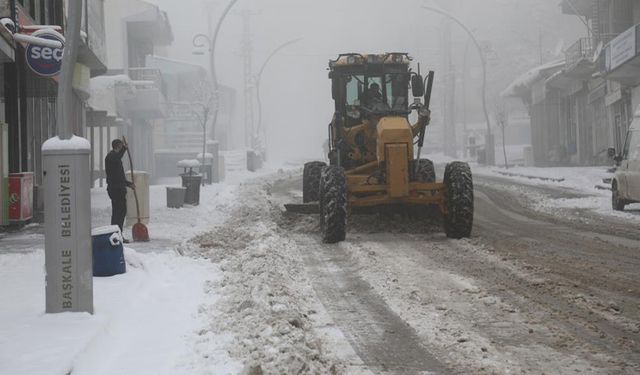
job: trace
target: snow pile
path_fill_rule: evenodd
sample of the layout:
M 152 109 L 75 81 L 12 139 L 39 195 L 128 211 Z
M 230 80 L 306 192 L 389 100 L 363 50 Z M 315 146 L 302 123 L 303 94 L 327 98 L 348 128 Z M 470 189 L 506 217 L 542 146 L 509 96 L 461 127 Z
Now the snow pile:
M 204 156 L 207 159 L 213 159 L 213 154 L 211 153 L 205 153 Z M 203 158 L 203 154 L 201 153 L 199 153 L 196 157 L 197 159 L 201 159 Z
M 220 264 L 225 279 L 213 286 L 221 294 L 221 301 L 206 308 L 207 314 L 222 317 L 213 321 L 203 334 L 199 350 L 206 351 L 206 347 L 214 344 L 213 338 L 228 331 L 235 337 L 229 347 L 234 358 L 246 358 L 244 373 L 259 374 L 341 373 L 344 365 L 335 359 L 328 348 L 313 329 L 314 301 L 314 293 L 306 276 L 298 249 L 292 241 L 280 235 L 278 225 L 273 221 L 269 195 L 259 181 L 240 187 L 239 199 L 244 204 L 235 210 L 226 223 L 210 233 L 197 237 L 189 249 L 192 254 L 201 254 Z
M 193 168 L 198 167 L 201 165 L 200 161 L 199 161 L 195 159 L 189 159 L 187 160 L 180 160 L 177 164 L 178 167 L 181 168 Z
M 62 150 L 68 151 L 81 150 L 87 151 L 91 150 L 91 146 L 88 140 L 84 138 L 73 135 L 70 139 L 62 139 L 57 136 L 49 139 L 43 143 L 42 148 L 42 152 Z
M 509 168 L 508 170 L 474 165 L 473 174 L 504 178 L 519 183 L 507 188 L 521 195 L 528 205 L 539 211 L 556 215 L 566 215 L 571 216 L 576 213 L 559 212 L 559 209 L 578 210 L 588 210 L 603 215 L 640 221 L 640 217 L 637 213 L 639 204 L 634 204 L 627 206 L 626 211 L 621 212 L 612 210 L 610 185 L 602 180 L 613 178 L 613 174 L 609 171 L 609 167 L 557 167 L 551 168 L 521 167 Z M 528 185 L 550 188 L 558 192 L 557 194 L 536 194 L 525 187 Z

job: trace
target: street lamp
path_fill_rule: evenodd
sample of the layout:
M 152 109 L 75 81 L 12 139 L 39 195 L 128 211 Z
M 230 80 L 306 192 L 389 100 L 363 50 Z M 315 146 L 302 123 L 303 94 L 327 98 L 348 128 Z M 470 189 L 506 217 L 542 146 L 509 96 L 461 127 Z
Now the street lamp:
M 437 13 L 453 21 L 461 27 L 466 32 L 477 49 L 481 60 L 483 72 L 482 95 L 482 102 L 484 114 L 487 126 L 487 135 L 485 143 L 486 160 L 487 164 L 493 164 L 495 157 L 495 152 L 493 138 L 491 131 L 491 124 L 486 102 L 487 90 L 487 74 L 486 59 L 482 48 L 473 34 L 470 29 L 454 16 L 438 8 L 425 5 L 422 5 L 423 9 Z M 489 155 L 489 151 L 491 152 L 491 156 Z
M 212 125 L 215 133 L 215 130 L 218 116 L 219 102 L 219 94 L 218 85 L 215 62 L 215 57 L 216 43 L 223 22 L 227 15 L 238 0 L 231 0 L 231 1 L 224 10 L 217 24 L 213 35 L 210 37 L 204 34 L 198 34 L 193 37 L 193 46 L 200 49 L 206 46 L 202 43 L 198 42 L 199 38 L 207 42 L 210 55 L 210 67 L 212 79 L 214 100 Z M 204 53 L 200 50 L 193 54 L 202 54 Z
M 207 125 L 209 121 L 209 113 L 213 107 L 218 108 L 217 84 L 215 82 L 212 94 L 213 96 L 209 102 L 203 102 L 201 125 L 203 129 L 202 163 L 204 169 L 206 166 L 206 154 L 207 132 Z M 196 34 L 193 39 L 193 46 L 198 49 L 193 51 L 193 55 L 204 55 L 204 44 L 199 42 L 201 38 L 208 46 L 208 51 L 210 52 L 211 60 L 211 73 L 213 81 L 215 67 L 213 62 L 214 60 L 212 45 L 212 41 L 206 34 Z M 199 99 L 205 99 L 206 95 L 203 89 L 202 92 L 202 98 Z M 215 136 L 215 121 L 214 119 L 213 128 L 214 138 Z M 206 185 L 203 177 L 202 182 L 202 186 Z
M 257 102 L 258 106 L 258 122 L 256 132 L 256 137 L 259 135 L 262 128 L 262 104 L 260 92 L 260 86 L 262 75 L 266 67 L 273 57 L 280 51 L 288 46 L 297 42 L 303 38 L 296 38 L 284 43 L 272 51 L 270 55 L 267 57 L 256 76 L 256 82 L 255 82 Z M 265 140 L 265 149 L 263 155 L 263 157 L 266 152 L 266 131 L 264 136 Z

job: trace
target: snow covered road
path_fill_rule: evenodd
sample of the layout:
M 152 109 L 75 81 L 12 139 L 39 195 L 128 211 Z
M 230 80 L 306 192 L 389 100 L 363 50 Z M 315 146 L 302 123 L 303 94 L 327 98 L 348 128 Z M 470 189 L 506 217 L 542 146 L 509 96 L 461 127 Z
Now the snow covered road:
M 635 373 L 639 371 L 640 293 L 638 289 L 640 262 L 640 236 L 634 223 L 584 212 L 576 220 L 569 210 L 559 210 L 556 215 L 540 212 L 528 206 L 514 190 L 514 182 L 498 178 L 476 177 L 476 225 L 473 238 L 459 241 L 448 240 L 441 231 L 440 219 L 435 211 L 432 219 L 417 223 L 408 218 L 377 215 L 351 216 L 347 241 L 333 246 L 319 244 L 317 217 L 281 213 L 280 228 L 297 242 L 315 291 L 338 327 L 367 366 L 376 373 L 417 373 L 421 371 L 476 373 Z M 270 189 L 275 206 L 297 198 L 301 180 L 294 178 L 277 181 Z M 533 193 L 567 198 L 578 194 L 562 189 L 524 187 Z
M 553 200 L 585 199 L 590 193 L 564 187 L 525 185 L 522 181 L 488 175 L 475 175 L 476 221 L 472 238 L 458 241 L 446 239 L 437 210 L 421 220 L 392 214 L 352 215 L 346 241 L 336 245 L 321 244 L 317 216 L 284 213 L 284 203 L 301 201 L 301 173 L 298 169 L 240 176 L 230 183 L 206 188 L 202 206 L 172 212 L 158 204 L 151 232 L 160 239 L 147 244 L 132 244 L 139 252 L 127 252 L 128 274 L 96 281 L 96 315 L 43 316 L 42 239 L 36 228 L 4 238 L 0 259 L 0 283 L 13 286 L 0 289 L 1 299 L 14 302 L 0 311 L 0 362 L 13 373 L 224 374 L 391 374 L 468 373 L 633 374 L 640 372 L 640 234 L 633 210 L 621 216 L 581 207 L 553 207 Z M 109 209 L 98 189 L 94 206 L 94 221 L 106 220 Z M 160 201 L 165 188 L 153 187 L 152 194 Z

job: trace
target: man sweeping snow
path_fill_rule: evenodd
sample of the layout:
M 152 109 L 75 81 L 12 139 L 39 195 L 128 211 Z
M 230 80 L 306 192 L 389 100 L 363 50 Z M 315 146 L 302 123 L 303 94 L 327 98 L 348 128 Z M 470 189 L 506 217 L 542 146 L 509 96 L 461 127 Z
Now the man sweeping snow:
M 119 139 L 112 140 L 112 149 L 107 155 L 105 159 L 105 166 L 107 185 L 107 191 L 112 203 L 112 208 L 111 225 L 118 225 L 119 229 L 123 233 L 123 226 L 127 211 L 126 196 L 126 187 L 134 188 L 134 184 L 126 179 L 122 162 L 122 158 L 127 150 L 127 146 Z M 129 241 L 125 239 L 124 242 L 128 243 Z

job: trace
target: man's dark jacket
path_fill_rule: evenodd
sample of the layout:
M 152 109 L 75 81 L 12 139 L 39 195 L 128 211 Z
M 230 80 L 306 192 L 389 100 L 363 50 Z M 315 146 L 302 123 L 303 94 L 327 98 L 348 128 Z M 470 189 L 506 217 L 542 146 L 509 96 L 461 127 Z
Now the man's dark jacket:
M 122 162 L 122 158 L 126 150 L 124 147 L 118 152 L 112 150 L 108 153 L 105 159 L 105 168 L 107 183 L 107 188 L 111 190 L 118 189 L 124 189 L 132 183 L 126 180 L 125 174 Z

